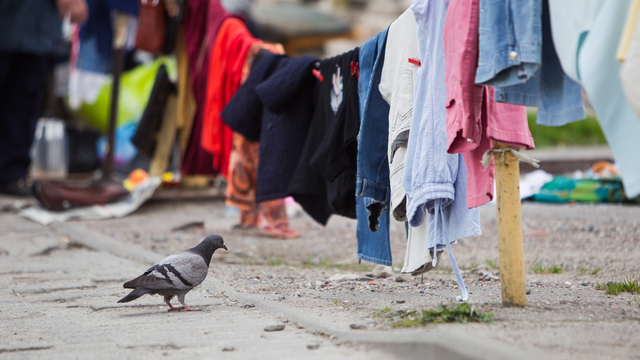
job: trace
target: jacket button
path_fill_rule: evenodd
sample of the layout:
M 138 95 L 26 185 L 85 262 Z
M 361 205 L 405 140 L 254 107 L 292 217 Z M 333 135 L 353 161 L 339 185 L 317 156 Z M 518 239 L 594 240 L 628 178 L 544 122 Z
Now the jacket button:
M 518 57 L 518 53 L 515 51 L 510 51 L 509 53 L 509 57 L 511 61 L 516 61 Z

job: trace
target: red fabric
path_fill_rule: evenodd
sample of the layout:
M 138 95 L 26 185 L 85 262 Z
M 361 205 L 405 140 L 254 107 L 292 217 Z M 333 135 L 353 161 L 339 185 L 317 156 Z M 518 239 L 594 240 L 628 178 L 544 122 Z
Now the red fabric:
M 251 46 L 261 42 L 251 35 L 242 21 L 235 18 L 229 18 L 224 20 L 219 30 L 214 43 L 209 63 L 206 93 L 203 116 L 201 145 L 203 149 L 213 154 L 213 167 L 222 170 L 222 174 L 225 178 L 228 172 L 229 156 L 231 151 L 233 136 L 232 130 L 225 125 L 220 117 L 220 113 L 240 86 L 242 78 L 242 70 L 248 52 Z
M 214 40 L 222 22 L 229 16 L 218 0 L 190 0 L 185 3 L 184 16 L 184 38 L 188 61 L 191 85 L 196 105 L 196 111 L 194 118 L 189 141 L 182 158 L 182 173 L 186 175 L 217 175 L 220 169 L 213 167 L 214 162 L 211 154 L 203 150 L 200 142 L 202 130 L 202 117 L 206 92 L 207 77 L 210 54 Z

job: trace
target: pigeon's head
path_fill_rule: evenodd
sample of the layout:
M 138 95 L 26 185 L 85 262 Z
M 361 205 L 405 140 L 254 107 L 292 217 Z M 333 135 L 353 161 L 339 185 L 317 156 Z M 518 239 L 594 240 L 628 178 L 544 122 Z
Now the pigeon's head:
M 205 248 L 214 250 L 213 251 L 214 253 L 217 249 L 221 248 L 225 248 L 223 249 L 228 250 L 226 246 L 222 237 L 218 235 L 211 235 L 209 236 L 208 236 L 202 241 L 200 245 L 204 245 Z
M 210 262 L 212 255 L 217 249 L 222 248 L 227 249 L 221 236 L 217 235 L 211 235 L 206 237 L 202 242 L 193 248 L 188 250 L 201 256 L 204 260 L 208 266 Z

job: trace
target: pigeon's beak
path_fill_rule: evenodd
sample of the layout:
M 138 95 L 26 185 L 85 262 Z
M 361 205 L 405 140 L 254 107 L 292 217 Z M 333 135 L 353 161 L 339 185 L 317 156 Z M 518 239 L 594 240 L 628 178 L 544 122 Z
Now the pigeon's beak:
M 226 246 L 226 245 L 221 246 L 226 250 L 228 250 Z

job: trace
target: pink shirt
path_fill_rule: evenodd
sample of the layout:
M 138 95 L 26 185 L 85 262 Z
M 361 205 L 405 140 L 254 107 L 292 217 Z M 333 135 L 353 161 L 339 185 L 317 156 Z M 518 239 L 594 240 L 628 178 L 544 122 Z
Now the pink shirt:
M 446 118 L 447 127 L 447 151 L 452 154 L 462 152 L 467 168 L 467 206 L 471 208 L 480 206 L 492 200 L 494 187 L 493 160 L 485 171 L 480 161 L 484 152 L 492 147 L 492 140 L 527 149 L 534 149 L 534 142 L 529 131 L 525 107 L 495 102 L 493 88 L 475 85 L 478 51 L 479 0 L 450 1 L 444 28 L 444 46 L 446 62 L 447 112 Z

